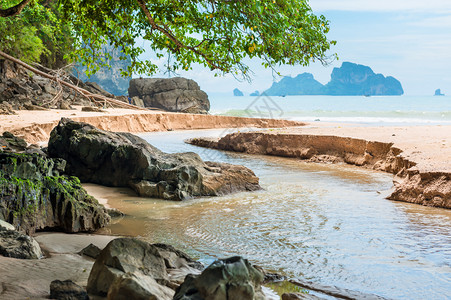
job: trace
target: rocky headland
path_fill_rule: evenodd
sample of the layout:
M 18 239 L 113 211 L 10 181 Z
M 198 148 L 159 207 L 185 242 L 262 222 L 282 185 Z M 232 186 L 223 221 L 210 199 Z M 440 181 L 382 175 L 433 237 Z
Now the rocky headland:
M 264 93 L 270 96 L 299 95 L 361 95 L 365 96 L 382 95 L 401 95 L 404 93 L 401 83 L 393 77 L 380 74 L 375 74 L 370 67 L 349 62 L 343 62 L 341 68 L 334 68 L 331 75 L 331 80 L 325 85 L 315 80 L 312 74 L 308 73 L 300 74 L 294 78 L 288 76 L 283 78 L 278 82 L 276 82 L 267 90 Z

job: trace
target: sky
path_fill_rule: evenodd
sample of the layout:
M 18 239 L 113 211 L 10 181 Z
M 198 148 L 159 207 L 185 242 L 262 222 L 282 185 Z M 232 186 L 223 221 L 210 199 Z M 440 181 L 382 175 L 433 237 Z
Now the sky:
M 328 82 L 333 68 L 341 66 L 342 62 L 348 61 L 369 66 L 376 73 L 394 77 L 400 81 L 404 89 L 405 95 L 432 95 L 438 87 L 446 94 L 451 94 L 451 0 L 314 0 L 309 0 L 310 5 L 315 13 L 324 15 L 330 22 L 331 29 L 327 38 L 337 41 L 337 45 L 331 48 L 330 54 L 337 53 L 340 59 L 325 67 L 318 63 L 306 67 L 298 66 L 282 66 L 277 70 L 284 76 L 295 76 L 304 72 L 312 73 L 317 80 L 324 84 Z M 207 69 L 196 66 L 188 72 L 179 72 L 180 76 L 193 79 L 199 83 L 200 87 L 210 95 L 232 95 L 233 88 L 240 88 L 246 95 L 256 90 L 261 92 L 269 88 L 274 80 L 278 81 L 282 78 L 274 78 L 271 71 L 262 67 L 260 60 L 253 60 L 248 63 L 254 73 L 252 83 L 240 82 L 230 75 L 215 78 L 212 72 Z M 157 73 L 155 77 L 168 77 Z

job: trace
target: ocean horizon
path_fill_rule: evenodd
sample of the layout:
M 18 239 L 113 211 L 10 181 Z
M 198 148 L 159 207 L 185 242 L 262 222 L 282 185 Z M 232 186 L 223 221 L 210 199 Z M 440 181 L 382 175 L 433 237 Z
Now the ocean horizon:
M 371 126 L 422 125 L 451 125 L 451 97 L 447 96 L 373 96 L 369 97 L 361 96 L 312 96 L 308 95 L 294 96 L 289 95 L 284 97 L 262 95 L 260 96 L 244 96 L 240 97 L 228 96 L 210 96 L 211 108 L 209 112 L 213 115 L 219 115 L 264 118 L 275 118 L 311 122 L 327 122 L 354 123 Z

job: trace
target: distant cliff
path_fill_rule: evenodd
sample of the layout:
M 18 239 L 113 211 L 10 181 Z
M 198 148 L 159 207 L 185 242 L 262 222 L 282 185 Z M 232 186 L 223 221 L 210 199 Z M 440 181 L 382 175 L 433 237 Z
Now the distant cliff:
M 129 65 L 131 65 L 131 61 L 129 59 L 123 60 L 118 59 L 121 57 L 120 50 L 110 45 L 106 45 L 102 49 L 103 53 L 108 53 L 113 57 L 108 63 L 110 68 L 106 67 L 100 68 L 100 70 L 90 77 L 86 77 L 86 67 L 80 65 L 75 68 L 74 75 L 83 81 L 95 82 L 101 87 L 108 92 L 114 95 L 126 95 L 128 90 L 129 84 L 131 77 L 122 77 L 120 71 L 121 69 L 126 70 Z
M 308 73 L 301 74 L 294 78 L 290 77 L 285 77 L 278 82 L 273 84 L 266 92 L 267 95 L 281 96 L 286 95 L 378 95 L 401 95 L 404 93 L 400 82 L 395 78 L 390 76 L 386 77 L 381 74 L 375 74 L 370 67 L 347 62 L 343 62 L 342 67 L 333 69 L 330 82 L 324 85 L 315 80 L 312 74 Z
M 320 95 L 324 94 L 324 86 L 319 82 L 315 80 L 312 74 L 308 73 L 300 74 L 294 78 L 290 77 L 285 77 L 277 83 L 273 83 L 270 89 L 268 89 L 265 93 L 270 96 L 298 95 Z

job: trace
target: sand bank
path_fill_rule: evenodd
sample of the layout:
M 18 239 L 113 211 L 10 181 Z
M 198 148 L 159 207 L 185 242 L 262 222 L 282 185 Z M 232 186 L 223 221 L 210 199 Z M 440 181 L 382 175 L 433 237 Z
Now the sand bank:
M 85 122 L 90 124 L 100 129 L 119 132 L 130 132 L 134 133 L 173 130 L 203 129 L 226 128 L 241 128 L 245 127 L 268 128 L 277 128 L 291 126 L 301 126 L 305 123 L 293 121 L 273 119 L 220 116 L 195 114 L 174 113 L 159 111 L 142 111 L 126 109 L 105 109 L 105 112 L 83 112 L 79 106 L 74 110 L 25 111 L 16 111 L 17 115 L 2 115 L 0 118 L 0 132 L 9 131 L 18 136 L 22 137 L 30 143 L 47 141 L 51 131 L 62 117 L 70 118 L 76 121 Z
M 241 152 L 299 158 L 315 162 L 343 162 L 372 169 L 385 171 L 394 174 L 394 189 L 389 199 L 402 201 L 437 207 L 451 208 L 451 126 L 376 127 L 372 128 L 368 127 L 333 126 L 325 125 L 260 132 L 234 133 L 219 140 L 205 139 L 194 139 L 191 143 L 201 146 Z

